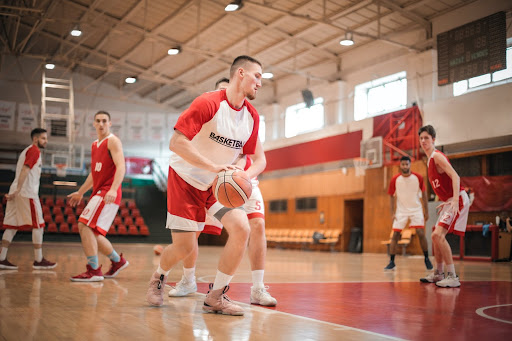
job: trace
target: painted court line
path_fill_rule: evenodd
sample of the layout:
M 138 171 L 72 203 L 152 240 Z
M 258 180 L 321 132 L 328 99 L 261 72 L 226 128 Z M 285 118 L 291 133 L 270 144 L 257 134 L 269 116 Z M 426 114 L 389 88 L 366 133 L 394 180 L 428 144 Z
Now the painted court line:
M 512 304 L 501 304 L 503 305 L 498 305 L 483 307 L 476 310 L 476 313 L 481 316 L 485 318 L 493 320 L 504 323 L 512 324 L 512 321 L 504 320 L 493 317 L 488 315 L 484 313 L 484 309 L 485 310 L 492 308 L 503 307 L 508 306 L 512 306 Z

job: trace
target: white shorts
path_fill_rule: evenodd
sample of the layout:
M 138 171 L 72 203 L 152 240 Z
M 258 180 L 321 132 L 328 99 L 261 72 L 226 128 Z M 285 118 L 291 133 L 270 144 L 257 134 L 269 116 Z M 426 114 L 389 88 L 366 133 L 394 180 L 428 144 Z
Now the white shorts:
M 23 229 L 44 228 L 45 224 L 43 219 L 42 210 L 39 198 L 30 198 L 24 197 L 18 194 L 11 200 L 8 199 L 3 223 L 3 227 L 7 229 Z
M 253 185 L 251 197 L 249 199 L 242 207 L 246 212 L 249 220 L 256 218 L 260 218 L 264 219 L 264 204 L 262 196 L 261 191 L 257 185 Z M 207 211 L 205 226 L 203 230 L 203 233 L 211 234 L 216 235 L 220 235 L 223 227 L 222 223 L 217 219 L 213 216 L 219 209 L 215 209 L 216 203 Z
M 448 204 L 443 205 L 439 214 L 439 217 L 437 221 L 436 226 L 440 226 L 448 230 L 448 233 L 452 233 L 460 236 L 464 236 L 466 230 L 469 211 L 469 197 L 465 191 L 461 191 L 459 197 L 459 212 L 455 214 L 449 211 L 450 205 Z
M 79 221 L 89 227 L 94 231 L 104 236 L 106 235 L 109 230 L 118 211 L 119 205 L 113 203 L 109 204 L 105 204 L 102 196 L 96 195 L 91 198 L 89 202 L 82 212 L 79 218 Z
M 418 211 L 418 212 L 406 214 L 401 213 L 397 213 L 393 222 L 393 226 L 392 227 L 393 231 L 399 232 L 403 230 L 407 224 L 410 218 L 410 223 L 409 228 L 424 228 L 424 216 L 422 211 Z

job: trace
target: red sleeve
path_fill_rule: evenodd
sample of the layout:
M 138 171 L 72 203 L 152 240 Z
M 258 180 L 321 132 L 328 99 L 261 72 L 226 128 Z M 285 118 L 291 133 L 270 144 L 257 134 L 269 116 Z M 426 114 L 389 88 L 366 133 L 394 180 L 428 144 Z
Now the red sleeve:
M 256 148 L 258 136 L 259 128 L 259 115 L 256 110 L 251 104 L 246 101 L 246 105 L 248 110 L 252 117 L 254 122 L 253 130 L 251 135 L 248 140 L 245 144 L 243 150 L 243 154 L 254 154 Z
M 420 174 L 413 172 L 411 173 L 414 174 L 418 179 L 419 183 L 419 187 L 422 192 L 423 192 L 427 189 L 425 189 L 425 185 L 423 179 L 423 178 Z
M 198 132 L 199 132 L 204 124 L 212 119 L 218 110 L 220 105 L 220 98 L 219 94 L 211 93 L 206 93 L 196 98 L 192 103 L 189 108 L 184 111 L 180 116 L 174 128 L 182 133 L 191 141 Z
M 28 149 L 25 156 L 25 160 L 24 165 L 27 165 L 31 170 L 38 160 L 40 156 L 40 150 L 34 145 Z
M 398 177 L 401 174 L 396 174 L 391 180 L 388 190 L 388 194 L 392 196 L 395 194 L 396 190 L 396 181 Z
M 246 155 L 246 164 L 244 170 L 245 172 L 252 164 L 252 160 L 249 155 Z

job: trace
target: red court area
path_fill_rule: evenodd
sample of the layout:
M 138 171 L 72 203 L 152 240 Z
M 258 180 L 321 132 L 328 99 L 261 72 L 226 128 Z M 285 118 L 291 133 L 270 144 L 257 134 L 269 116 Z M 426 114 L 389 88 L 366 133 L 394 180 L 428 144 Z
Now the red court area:
M 440 288 L 435 285 L 411 282 L 351 283 L 271 283 L 269 291 L 278 301 L 278 306 L 271 309 L 305 317 L 410 340 L 503 340 L 512 338 L 512 286 L 510 282 L 463 282 L 460 288 Z M 250 283 L 232 283 L 228 295 L 235 301 L 249 303 Z M 206 293 L 208 289 L 207 283 L 199 283 L 199 292 Z M 478 314 L 477 309 L 483 310 L 485 317 Z

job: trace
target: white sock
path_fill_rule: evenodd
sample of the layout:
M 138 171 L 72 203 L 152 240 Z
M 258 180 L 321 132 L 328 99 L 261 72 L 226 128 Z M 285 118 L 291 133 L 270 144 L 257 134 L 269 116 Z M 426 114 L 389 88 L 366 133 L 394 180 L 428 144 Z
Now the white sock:
M 228 285 L 233 277 L 233 276 L 228 275 L 223 273 L 218 270 L 217 271 L 217 275 L 216 275 L 212 290 L 215 290 L 223 288 Z
M 443 274 L 444 268 L 444 263 L 436 263 L 436 271 L 441 274 L 442 272 Z
M 452 273 L 455 277 L 456 275 L 454 265 L 455 264 L 447 264 L 446 267 L 447 272 Z
M 251 272 L 252 276 L 253 288 L 258 289 L 264 288 L 263 277 L 264 279 L 264 270 L 254 270 Z
M 0 261 L 4 261 L 6 259 L 8 248 L 6 247 L 2 247 L 0 253 Z
M 34 249 L 34 254 L 36 263 L 37 262 L 41 262 L 43 257 L 42 252 L 42 248 L 37 248 L 39 249 Z
M 183 268 L 183 273 L 184 277 L 187 282 L 194 282 L 195 280 L 195 267 L 191 268 Z
M 156 272 L 161 275 L 163 274 L 164 276 L 168 276 L 168 275 L 170 271 L 170 270 L 167 271 L 162 269 L 160 266 L 161 265 L 159 265 Z

